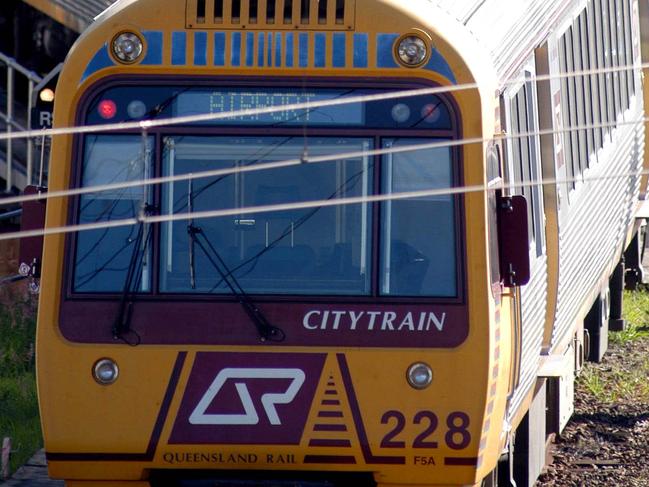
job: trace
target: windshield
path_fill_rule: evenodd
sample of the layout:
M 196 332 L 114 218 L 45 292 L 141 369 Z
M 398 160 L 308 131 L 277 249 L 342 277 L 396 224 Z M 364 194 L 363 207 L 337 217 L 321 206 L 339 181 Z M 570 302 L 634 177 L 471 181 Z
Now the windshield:
M 137 225 L 130 226 L 87 230 L 79 233 L 77 239 L 73 288 L 77 292 L 117 292 L 124 288 L 125 276 L 131 257 L 138 230 Z M 86 187 L 142 180 L 150 175 L 152 138 L 148 136 L 145 147 L 142 136 L 136 135 L 90 135 L 85 138 L 82 173 L 82 186 Z M 79 223 L 84 224 L 99 223 L 135 217 L 145 203 L 150 203 L 149 191 L 144 185 L 83 194 L 79 200 Z M 149 257 L 143 263 L 143 275 L 140 279 L 139 291 L 148 291 L 150 287 Z
M 195 224 L 218 251 L 227 268 L 248 293 L 269 294 L 368 294 L 370 290 L 369 268 L 371 208 L 366 204 L 257 213 L 198 220 Z M 373 170 L 367 157 L 355 157 L 314 164 L 204 178 L 194 181 L 192 195 L 194 212 L 359 196 L 367 196 L 371 188 Z M 240 168 L 267 162 L 299 158 L 307 145 L 310 156 L 367 151 L 371 146 L 371 140 L 362 138 L 242 137 L 200 137 L 186 136 L 164 138 L 163 175 L 175 175 L 225 168 Z M 162 224 L 160 286 L 161 292 L 200 292 L 231 293 L 227 283 L 211 268 L 205 255 L 197 251 L 195 258 L 195 289 L 191 289 L 189 252 L 190 244 L 186 220 Z M 163 214 L 187 212 L 189 184 L 183 181 L 164 187 L 162 194 Z
M 439 98 L 422 96 L 353 104 L 343 109 L 336 106 L 321 110 L 274 112 L 270 115 L 151 129 L 145 139 L 138 133 L 87 135 L 82 140 L 80 183 L 83 187 L 140 180 L 153 175 L 172 177 L 192 174 L 198 177 L 152 186 L 94 192 L 80 196 L 76 204 L 78 223 L 100 223 L 137 216 L 144 206 L 163 217 L 140 249 L 134 249 L 138 225 L 81 231 L 75 238 L 72 291 L 78 293 L 120 293 L 124 288 L 127 271 L 133 252 L 142 252 L 142 264 L 138 269 L 136 292 L 155 295 L 184 294 L 231 296 L 233 282 L 252 295 L 428 297 L 451 298 L 459 296 L 459 196 L 443 195 L 408 197 L 403 193 L 449 188 L 459 183 L 455 148 L 430 146 L 451 138 L 449 109 Z M 358 94 L 357 90 L 313 89 L 307 92 L 265 89 L 155 87 L 151 89 L 112 87 L 93 98 L 87 112 L 88 123 L 95 123 L 108 96 L 114 113 L 127 117 L 192 114 L 205 104 L 209 113 L 247 107 L 251 100 L 273 107 L 285 102 L 329 100 Z M 362 202 L 328 206 L 305 207 L 303 203 L 358 197 Z M 264 164 L 290 160 L 298 161 L 325 155 L 327 160 L 263 169 Z M 291 205 L 283 211 L 248 211 L 253 207 L 278 204 Z M 229 210 L 229 216 L 199 217 L 201 212 Z M 202 171 L 227 171 L 219 176 L 199 177 Z M 362 199 L 382 194 L 386 201 L 366 201 Z M 195 237 L 199 234 L 204 245 L 197 245 Z

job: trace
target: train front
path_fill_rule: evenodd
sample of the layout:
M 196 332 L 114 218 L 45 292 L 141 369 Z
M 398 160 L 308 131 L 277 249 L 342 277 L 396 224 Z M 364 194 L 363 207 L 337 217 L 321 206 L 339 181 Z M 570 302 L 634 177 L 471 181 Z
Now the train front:
M 435 92 L 436 88 L 476 83 L 478 72 L 458 53 L 474 49 L 458 24 L 425 1 L 331 0 L 327 1 L 124 0 L 102 15 L 71 51 L 57 89 L 54 125 L 91 127 L 87 132 L 54 137 L 49 191 L 81 186 L 82 194 L 48 201 L 47 226 L 80 225 L 80 231 L 46 237 L 38 331 L 38 379 L 46 449 L 51 476 L 65 478 L 70 486 L 115 485 L 229 485 L 228 481 L 294 480 L 319 485 L 360 485 L 366 480 L 385 485 L 473 485 L 493 469 L 504 440 L 503 425 L 510 366 L 509 329 L 488 264 L 487 196 L 483 190 L 467 193 L 450 189 L 486 185 L 484 134 L 493 134 L 493 92 L 487 87 Z M 388 94 L 414 89 L 423 91 L 395 98 Z

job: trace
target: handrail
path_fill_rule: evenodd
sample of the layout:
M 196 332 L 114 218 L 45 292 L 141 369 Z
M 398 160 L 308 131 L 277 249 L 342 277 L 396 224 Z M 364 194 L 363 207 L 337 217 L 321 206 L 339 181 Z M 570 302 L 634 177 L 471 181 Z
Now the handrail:
M 0 51 L 0 61 L 9 66 L 23 75 L 29 79 L 32 79 L 35 83 L 39 83 L 43 78 L 33 71 L 29 70 L 18 63 L 15 59 L 4 54 Z
M 25 119 L 27 122 L 27 126 L 31 126 L 31 112 L 34 105 L 33 95 L 34 87 L 44 79 L 36 73 L 22 66 L 14 59 L 0 52 L 0 64 L 4 64 L 7 70 L 6 79 L 6 106 L 4 111 L 0 110 L 0 119 L 6 124 L 5 131 L 9 136 L 15 129 L 20 131 L 26 129 L 19 122 L 14 119 L 14 115 L 17 108 L 23 108 L 16 103 L 15 94 L 15 77 L 16 73 L 21 74 L 27 83 L 27 98 Z M 14 150 L 12 138 L 6 139 L 6 148 L 5 153 L 6 157 L 5 192 L 11 192 L 14 185 Z M 33 139 L 26 139 L 27 148 L 25 165 L 26 167 L 26 174 L 25 185 L 31 184 L 33 173 Z

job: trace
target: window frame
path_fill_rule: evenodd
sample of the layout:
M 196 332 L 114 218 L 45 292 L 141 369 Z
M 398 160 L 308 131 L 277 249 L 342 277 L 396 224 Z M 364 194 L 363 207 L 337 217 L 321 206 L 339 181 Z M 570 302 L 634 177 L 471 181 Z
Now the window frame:
M 371 238 L 372 292 L 368 295 L 322 295 L 318 294 L 300 295 L 253 295 L 256 299 L 308 301 L 317 300 L 356 301 L 360 299 L 382 302 L 419 301 L 423 300 L 448 303 L 464 303 L 466 294 L 466 251 L 463 195 L 456 195 L 454 199 L 456 278 L 456 293 L 455 297 L 382 295 L 378 293 L 379 225 L 379 204 L 374 202 Z M 441 96 L 450 112 L 451 130 L 409 129 L 384 129 L 370 128 L 353 131 L 362 137 L 371 132 L 377 143 L 383 138 L 414 137 L 436 138 L 453 140 L 461 138 L 459 110 L 451 96 Z M 269 135 L 268 127 L 231 127 L 171 126 L 148 130 L 155 139 L 155 176 L 161 176 L 162 164 L 161 141 L 164 136 L 182 133 L 186 135 L 215 134 L 221 135 L 246 133 L 252 135 Z M 197 295 L 162 293 L 159 286 L 160 244 L 160 225 L 153 225 L 153 277 L 151 291 L 145 296 L 138 293 L 138 298 L 154 300 L 176 295 L 179 299 L 202 299 L 232 301 L 232 295 Z M 344 78 L 338 81 L 309 83 L 311 89 L 340 87 L 343 82 L 351 88 L 405 89 L 422 87 L 422 80 L 389 80 L 379 83 L 371 83 L 361 80 Z M 66 243 L 66 271 L 64 291 L 64 299 L 114 299 L 117 293 L 82 293 L 73 291 L 70 277 L 76 244 L 76 235 L 68 235 Z M 124 84 L 138 84 L 134 79 L 114 76 L 94 86 L 85 93 L 77 114 L 77 118 L 83 118 L 92 99 L 102 91 Z M 460 147 L 451 147 L 451 160 L 453 175 L 453 184 L 462 184 L 463 178 L 462 162 L 463 156 Z M 140 83 L 144 80 L 153 85 L 171 85 L 196 84 L 196 79 L 173 77 L 156 77 L 155 80 L 142 76 L 136 78 Z M 323 128 L 309 128 L 305 130 L 291 127 L 277 129 L 277 135 L 331 135 L 333 129 Z M 84 136 L 76 136 L 71 185 L 79 185 L 81 176 L 79 150 L 83 144 Z M 251 86 L 249 81 L 234 77 L 228 77 L 218 81 L 218 86 Z M 284 87 L 299 83 L 294 80 L 274 80 L 258 83 L 260 87 Z M 78 198 L 73 198 L 70 204 L 69 223 L 74 224 L 78 217 Z M 156 204 L 160 201 L 161 185 L 155 185 L 153 191 Z M 375 171 L 374 195 L 379 185 L 380 171 Z M 214 81 L 206 79 L 200 82 L 206 86 L 215 85 Z M 338 127 L 340 131 L 350 132 L 348 127 Z M 121 131 L 120 133 L 142 133 L 138 131 Z M 378 167 L 380 156 L 375 156 Z M 304 81 L 299 81 L 301 89 Z
M 537 74 L 533 56 L 519 72 L 517 79 L 521 80 L 514 84 L 510 84 L 503 94 L 504 106 L 504 120 L 506 132 L 511 135 L 515 134 L 514 130 L 518 129 L 522 133 L 531 133 L 536 134 L 525 138 L 525 144 L 519 143 L 523 138 L 511 137 L 505 145 L 505 184 L 508 194 L 521 194 L 525 196 L 528 204 L 528 229 L 530 258 L 532 262 L 544 255 L 546 247 L 545 222 L 545 213 L 543 201 L 543 184 L 533 184 L 533 181 L 542 181 L 542 168 L 539 129 L 539 110 L 536 84 L 533 80 Z M 525 127 L 520 127 L 521 100 L 525 105 L 526 117 L 524 121 Z M 517 182 L 523 183 L 523 188 L 516 188 Z M 527 154 L 523 157 L 522 153 L 524 146 L 527 150 Z M 517 162 L 515 155 L 518 151 L 519 157 Z M 512 110 L 516 106 L 516 113 Z

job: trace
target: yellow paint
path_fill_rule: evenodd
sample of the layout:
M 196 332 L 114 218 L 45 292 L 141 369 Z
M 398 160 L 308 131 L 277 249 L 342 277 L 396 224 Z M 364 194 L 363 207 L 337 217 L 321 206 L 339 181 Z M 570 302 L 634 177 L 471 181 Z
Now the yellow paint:
M 380 485 L 472 485 L 494 468 L 505 438 L 501 435 L 511 362 L 511 303 L 507 297 L 498 305 L 490 289 L 486 240 L 487 205 L 484 192 L 468 193 L 464 199 L 467 270 L 466 296 L 470 319 L 467 341 L 455 349 L 404 349 L 281 348 L 282 352 L 327 352 L 327 359 L 300 445 L 290 446 L 241 445 L 219 446 L 166 445 L 197 351 L 277 351 L 276 347 L 161 346 L 87 345 L 71 343 L 63 339 L 58 329 L 65 235 L 46 236 L 37 344 L 38 383 L 46 450 L 50 453 L 143 453 L 146 449 L 179 350 L 189 352 L 152 462 L 50 461 L 50 473 L 57 477 L 94 480 L 109 479 L 138 480 L 146 477 L 149 468 L 170 468 L 163 458 L 166 452 L 242 453 L 255 455 L 263 460 L 245 468 L 357 471 L 372 471 Z M 208 44 L 208 67 L 170 66 L 170 52 L 163 53 L 164 66 L 114 66 L 98 71 L 82 82 L 83 72 L 97 50 L 123 29 L 161 30 L 168 39 L 171 32 L 185 29 L 185 0 L 134 0 L 125 2 L 88 29 L 71 52 L 57 87 L 54 126 L 74 126 L 76 105 L 85 91 L 104 77 L 125 74 L 154 76 L 172 74 L 246 77 L 297 76 L 421 79 L 448 85 L 450 81 L 436 73 L 420 69 L 380 69 L 374 66 L 376 48 L 370 35 L 367 69 L 352 70 L 339 68 L 301 69 L 226 67 L 209 66 L 213 48 Z M 452 96 L 462 116 L 461 137 L 480 139 L 494 134 L 495 82 L 483 55 L 457 24 L 424 0 L 410 2 L 355 0 L 355 27 L 357 32 L 412 32 L 414 28 L 426 32 L 453 70 L 458 83 L 478 83 L 479 89 L 456 91 Z M 301 464 L 304 454 L 341 454 L 339 448 L 309 448 L 317 421 L 317 404 L 323 397 L 330 374 L 338 387 L 351 453 L 358 462 L 354 465 Z M 336 353 L 345 353 L 370 447 L 373 455 L 396 455 L 394 449 L 379 446 L 396 421 L 381 422 L 387 411 L 401 411 L 407 423 L 394 441 L 404 441 L 405 465 L 366 465 L 336 357 Z M 69 187 L 73 136 L 54 136 L 50 180 L 50 191 Z M 485 185 L 485 141 L 461 148 L 465 185 Z M 469 414 L 470 422 L 465 431 L 472 437 L 466 449 L 454 450 L 445 444 L 448 416 L 459 411 Z M 120 366 L 120 378 L 113 386 L 100 386 L 91 378 L 91 366 L 101 357 L 112 357 Z M 430 364 L 435 374 L 431 387 L 419 392 L 408 386 L 405 376 L 408 366 L 418 360 Z M 436 449 L 414 449 L 411 443 L 425 430 L 429 420 L 414 418 L 422 411 L 433 412 L 438 419 L 437 429 L 424 439 L 439 443 Z M 63 226 L 68 220 L 68 198 L 50 199 L 47 212 L 47 226 Z M 481 457 L 480 466 L 445 466 L 444 457 Z M 298 464 L 267 464 L 267 455 L 295 454 Z M 71 481 L 69 487 L 97 487 L 108 483 Z M 193 59 L 193 35 L 187 34 L 187 60 Z M 197 461 L 190 468 L 220 468 L 213 464 Z M 416 464 L 416 457 L 434 458 L 434 465 Z M 500 314 L 499 337 L 493 325 L 498 310 Z M 347 65 L 352 63 L 352 48 L 347 45 Z M 339 437 L 319 432 L 318 438 Z M 293 60 L 298 60 L 296 43 Z M 328 64 L 333 53 L 328 49 Z

